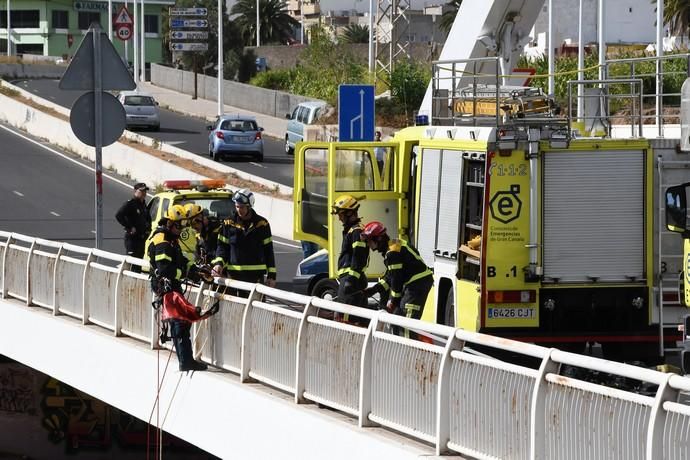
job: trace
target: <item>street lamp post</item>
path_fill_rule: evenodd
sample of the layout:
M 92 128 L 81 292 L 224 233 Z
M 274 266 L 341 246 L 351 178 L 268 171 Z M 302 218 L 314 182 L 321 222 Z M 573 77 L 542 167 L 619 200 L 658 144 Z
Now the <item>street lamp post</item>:
M 368 68 L 371 74 L 374 70 L 373 50 L 374 36 L 374 20 L 373 16 L 374 6 L 374 0 L 369 0 L 369 33 L 368 56 Z
M 300 0 L 300 19 L 301 23 L 300 30 L 300 41 L 303 46 L 304 43 L 304 29 L 305 25 L 304 18 L 304 11 L 303 6 L 304 0 Z
M 132 48 L 133 54 L 133 79 L 138 86 L 139 80 L 139 63 L 138 40 L 137 14 L 138 9 L 137 0 L 133 0 L 133 44 Z
M 260 0 L 257 0 L 256 3 L 256 47 L 259 48 L 260 46 L 260 12 L 259 14 L 260 8 Z
M 140 18 L 141 16 L 140 25 L 141 23 L 140 29 L 141 35 L 140 33 L 141 45 L 141 76 L 140 80 L 144 82 L 146 81 L 145 66 L 146 59 L 145 52 L 145 16 L 144 12 L 145 10 L 145 5 L 144 0 L 141 0 L 141 7 Z
M 113 19 L 112 4 L 112 0 L 108 0 L 108 15 L 109 19 L 108 24 L 108 36 L 110 41 L 112 42 L 112 38 L 113 26 L 112 27 Z
M 218 95 L 218 114 L 220 117 L 223 113 L 224 101 L 223 86 L 224 88 L 223 67 L 224 54 L 223 51 L 223 19 L 222 0 L 218 0 L 217 4 L 218 6 L 218 41 L 217 45 L 218 49 L 218 66 L 217 77 L 218 89 L 217 87 Z
M 10 4 L 10 0 L 7 0 L 7 29 L 6 27 L 7 33 L 7 55 L 8 57 L 12 55 L 11 38 L 11 23 Z

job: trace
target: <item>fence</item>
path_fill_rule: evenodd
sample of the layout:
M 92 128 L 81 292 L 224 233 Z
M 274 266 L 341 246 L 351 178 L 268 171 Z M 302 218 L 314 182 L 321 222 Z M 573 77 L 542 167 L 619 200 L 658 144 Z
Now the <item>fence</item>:
M 195 351 L 209 364 L 239 374 L 242 382 L 257 381 L 292 394 L 296 403 L 318 403 L 354 416 L 362 427 L 379 425 L 431 444 L 439 455 L 457 453 L 484 459 L 589 459 L 608 458 L 645 459 L 690 458 L 690 406 L 679 403 L 680 392 L 690 392 L 690 379 L 680 376 L 432 324 L 269 288 L 218 278 L 213 285 L 192 286 L 187 294 L 200 306 L 220 299 L 220 312 L 211 319 L 195 325 Z M 0 231 L 0 298 L 14 298 L 29 306 L 43 308 L 112 330 L 115 336 L 129 336 L 157 347 L 156 311 L 152 308 L 147 276 L 130 270 L 146 261 Z M 636 392 L 576 378 L 585 369 L 588 375 L 607 375 L 648 387 L 646 392 Z M 392 334 L 395 327 L 412 329 L 434 340 L 432 344 Z M 361 317 L 368 327 L 332 321 L 333 312 Z

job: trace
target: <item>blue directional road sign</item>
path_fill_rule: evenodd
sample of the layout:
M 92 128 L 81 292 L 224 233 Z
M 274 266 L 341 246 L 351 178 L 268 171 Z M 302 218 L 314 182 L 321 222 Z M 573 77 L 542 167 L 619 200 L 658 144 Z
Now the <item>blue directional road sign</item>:
M 339 113 L 338 117 L 339 123 L 339 141 L 374 141 L 375 116 L 374 85 L 340 85 L 339 90 L 338 101 Z
M 208 28 L 208 21 L 204 19 L 205 20 L 199 19 L 170 19 L 170 27 L 174 29 L 181 28 Z

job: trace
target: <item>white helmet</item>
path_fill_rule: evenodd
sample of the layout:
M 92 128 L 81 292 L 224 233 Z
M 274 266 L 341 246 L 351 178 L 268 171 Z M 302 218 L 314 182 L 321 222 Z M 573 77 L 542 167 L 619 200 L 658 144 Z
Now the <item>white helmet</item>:
M 235 192 L 232 199 L 236 204 L 247 205 L 250 207 L 253 207 L 255 202 L 254 194 L 250 190 L 245 188 L 246 189 L 241 189 Z

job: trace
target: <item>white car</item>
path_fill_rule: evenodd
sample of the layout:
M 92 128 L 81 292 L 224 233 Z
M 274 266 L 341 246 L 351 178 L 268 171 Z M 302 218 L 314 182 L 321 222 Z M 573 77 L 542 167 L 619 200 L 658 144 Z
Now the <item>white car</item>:
M 144 127 L 152 129 L 156 131 L 160 130 L 160 113 L 158 104 L 151 94 L 135 91 L 124 91 L 118 94 L 118 99 L 125 109 L 126 115 L 126 125 L 128 129 L 132 127 Z

